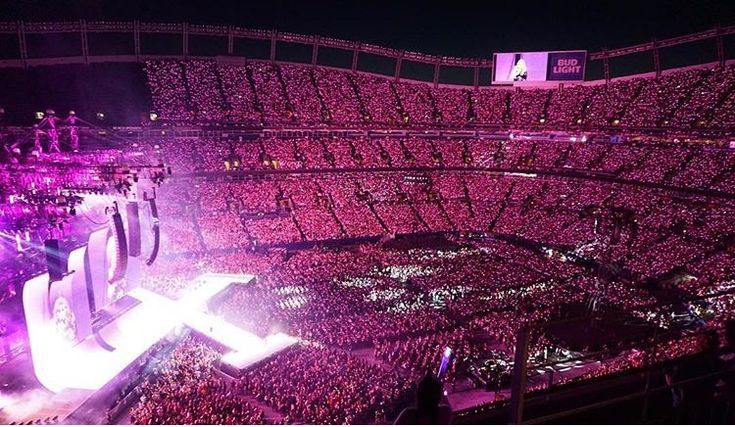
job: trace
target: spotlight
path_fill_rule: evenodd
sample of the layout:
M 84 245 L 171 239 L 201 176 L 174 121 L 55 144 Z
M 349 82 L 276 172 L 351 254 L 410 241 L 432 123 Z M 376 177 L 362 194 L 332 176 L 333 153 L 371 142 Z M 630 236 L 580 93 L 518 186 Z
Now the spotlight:
M 74 110 L 70 110 L 68 113 L 69 116 L 75 116 L 76 114 Z
M 96 115 L 96 119 L 100 121 L 104 121 L 105 119 L 105 114 L 102 112 L 97 112 Z
M 45 116 L 45 113 L 41 111 L 36 111 L 34 114 L 35 119 L 38 120 L 43 120 Z
M 151 112 L 150 111 L 149 116 L 150 121 L 154 122 L 157 121 L 159 117 L 157 113 L 155 112 Z

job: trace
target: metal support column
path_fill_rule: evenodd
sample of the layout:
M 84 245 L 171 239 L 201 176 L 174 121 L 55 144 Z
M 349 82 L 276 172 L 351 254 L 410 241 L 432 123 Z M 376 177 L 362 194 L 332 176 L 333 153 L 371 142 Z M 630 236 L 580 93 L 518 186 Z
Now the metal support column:
M 80 28 L 81 44 L 82 56 L 85 64 L 89 64 L 89 50 L 88 41 L 87 24 L 85 20 L 80 20 Z
M 523 417 L 523 407 L 527 376 L 527 367 L 528 345 L 530 330 L 529 326 L 525 325 L 520 328 L 517 334 L 516 347 L 512 377 L 510 410 L 511 408 L 510 421 L 511 424 L 521 424 Z
M 478 65 L 477 64 L 474 68 L 474 75 L 473 79 L 474 89 L 477 90 L 479 89 L 479 80 L 480 66 Z
M 140 26 L 140 22 L 136 20 L 134 22 L 133 36 L 134 38 L 134 52 L 137 62 L 140 62 L 141 58 L 141 49 Z
M 610 72 L 609 57 L 607 53 L 607 49 L 604 50 L 603 64 L 604 72 L 604 76 L 606 83 L 610 83 Z
M 441 67 L 441 62 L 437 61 L 435 64 L 434 68 L 434 72 L 433 81 L 434 88 L 438 87 L 440 71 Z
M 277 36 L 277 31 L 273 30 L 271 33 L 270 54 L 270 61 L 273 62 L 276 60 L 276 56 Z
M 189 42 L 188 23 L 183 23 L 182 26 L 182 58 L 185 59 L 188 57 L 189 51 Z
M 227 37 L 227 51 L 228 55 L 233 55 L 234 51 L 234 36 L 233 31 L 231 26 L 228 26 Z
M 659 78 L 661 74 L 660 53 L 656 39 L 654 38 L 652 41 L 653 60 L 654 62 L 655 74 L 657 79 Z
M 400 79 L 400 75 L 402 66 L 402 64 L 404 53 L 405 52 L 401 51 L 400 52 L 396 60 L 395 68 L 394 73 L 394 78 L 397 83 Z
M 315 67 L 317 63 L 318 57 L 318 53 L 320 40 L 319 36 L 316 36 L 312 47 L 312 54 L 311 63 L 312 67 Z
M 28 52 L 27 48 L 26 39 L 25 26 L 23 21 L 18 21 L 17 25 L 18 31 L 18 38 L 20 54 L 20 60 L 21 58 L 23 68 L 27 68 Z
M 716 28 L 716 35 L 715 39 L 716 43 L 716 47 L 718 62 L 720 67 L 724 67 L 725 63 L 725 54 L 724 43 L 721 28 L 719 23 Z
M 359 53 L 360 49 L 360 45 L 356 44 L 353 50 L 353 54 L 351 68 L 352 73 L 355 73 L 357 69 Z

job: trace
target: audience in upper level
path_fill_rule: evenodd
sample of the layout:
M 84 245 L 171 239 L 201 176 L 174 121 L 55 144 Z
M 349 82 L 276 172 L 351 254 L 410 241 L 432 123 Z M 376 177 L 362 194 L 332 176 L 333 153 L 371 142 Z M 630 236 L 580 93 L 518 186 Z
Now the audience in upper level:
M 422 82 L 396 81 L 387 77 L 305 65 L 280 65 L 256 61 L 243 66 L 220 65 L 213 61 L 148 61 L 145 66 L 153 99 L 153 106 L 163 119 L 175 122 L 237 122 L 256 126 L 315 125 L 377 127 L 426 126 L 452 127 L 479 126 L 530 127 L 552 129 L 586 128 L 595 129 L 612 127 L 626 129 L 665 128 L 688 129 L 731 127 L 735 110 L 735 72 L 732 67 L 691 69 L 667 72 L 659 78 L 628 78 L 599 84 L 563 85 L 553 88 L 482 88 L 475 90 L 456 87 L 438 87 Z

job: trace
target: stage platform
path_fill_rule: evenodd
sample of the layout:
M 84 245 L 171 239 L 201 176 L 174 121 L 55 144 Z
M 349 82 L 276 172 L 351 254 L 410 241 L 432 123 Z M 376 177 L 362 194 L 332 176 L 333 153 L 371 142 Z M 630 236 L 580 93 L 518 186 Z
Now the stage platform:
M 146 289 L 138 288 L 131 290 L 126 299 L 137 303 L 125 305 L 116 318 L 107 320 L 102 328 L 75 345 L 63 344 L 57 339 L 49 339 L 49 328 L 35 328 L 30 335 L 33 365 L 33 370 L 38 381 L 49 391 L 49 403 L 64 395 L 83 396 L 87 396 L 107 384 L 151 347 L 177 328 L 186 327 L 231 350 L 223 356 L 221 363 L 243 369 L 274 355 L 296 343 L 297 339 L 281 333 L 262 338 L 227 322 L 208 312 L 207 303 L 231 286 L 247 286 L 255 276 L 243 275 L 205 274 L 196 279 L 197 286 L 177 300 L 173 300 Z M 19 419 L 5 418 L 5 422 L 20 421 L 50 412 L 45 404 Z M 46 283 L 39 281 L 38 292 L 45 292 Z
M 41 384 L 52 392 L 59 392 L 66 389 L 97 390 L 112 379 L 150 347 L 166 335 L 181 321 L 175 302 L 145 289 L 135 288 L 128 294 L 140 302 L 77 344 L 72 346 L 56 337 L 52 329 L 39 326 L 29 329 L 29 338 L 35 374 Z
M 283 333 L 272 334 L 263 338 L 230 323 L 220 317 L 207 313 L 205 309 L 206 303 L 217 296 L 231 286 L 247 286 L 253 277 L 233 276 L 217 274 L 209 274 L 201 277 L 206 279 L 207 286 L 201 286 L 180 300 L 189 310 L 182 323 L 196 332 L 205 336 L 214 342 L 231 350 L 223 356 L 221 362 L 239 371 L 247 368 L 284 350 L 298 342 L 296 338 Z

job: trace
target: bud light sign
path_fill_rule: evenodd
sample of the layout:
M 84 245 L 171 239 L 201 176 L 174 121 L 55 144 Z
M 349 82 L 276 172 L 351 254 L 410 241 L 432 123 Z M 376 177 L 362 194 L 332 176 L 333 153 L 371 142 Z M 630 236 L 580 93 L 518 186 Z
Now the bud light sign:
M 586 51 L 568 51 L 566 52 L 550 52 L 548 58 L 547 80 L 558 81 L 566 81 L 583 80 L 586 60 Z
M 579 81 L 584 80 L 586 57 L 586 51 L 557 51 L 553 52 L 532 52 L 498 53 L 494 54 L 492 84 L 516 84 L 516 82 L 553 81 Z

